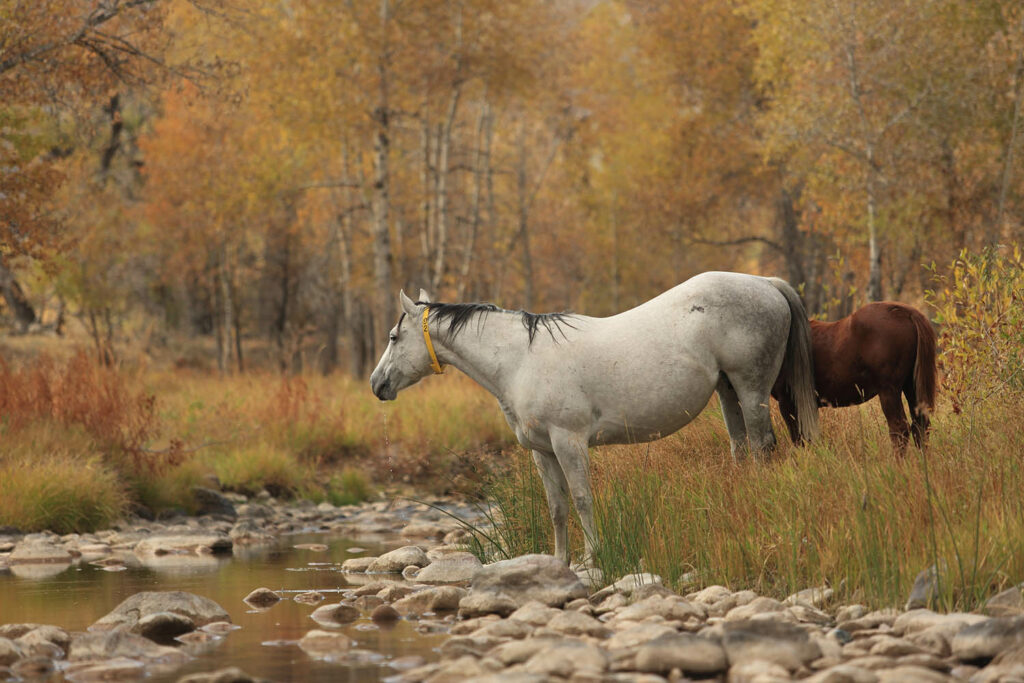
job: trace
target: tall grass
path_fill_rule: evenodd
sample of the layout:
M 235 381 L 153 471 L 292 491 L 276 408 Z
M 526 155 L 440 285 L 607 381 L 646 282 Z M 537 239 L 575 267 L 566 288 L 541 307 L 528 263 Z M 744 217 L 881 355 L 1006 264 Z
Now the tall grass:
M 69 495 L 61 506 L 52 506 L 51 489 L 32 485 L 4 486 L 3 522 L 26 530 L 50 523 L 56 528 L 86 530 L 118 516 L 128 503 L 140 504 L 155 512 L 172 507 L 194 511 L 193 488 L 216 476 L 224 489 L 252 494 L 266 488 L 274 495 L 350 504 L 369 498 L 377 486 L 437 490 L 475 487 L 479 482 L 480 458 L 507 445 L 512 437 L 492 397 L 457 372 L 405 391 L 400 402 L 382 405 L 364 382 L 344 377 L 294 376 L 254 373 L 227 377 L 189 371 L 128 370 L 101 366 L 81 352 L 58 361 L 44 355 L 10 366 L 0 358 L 0 470 L 6 482 L 46 478 L 62 468 L 77 469 L 76 477 L 65 477 L 81 486 L 84 495 Z M 66 443 L 54 443 L 39 436 L 53 432 L 64 436 Z M 39 507 L 52 507 L 54 516 L 39 515 Z M 86 490 L 103 491 L 105 497 L 85 495 Z
M 1016 416 L 1015 403 L 987 406 L 972 422 L 947 410 L 937 415 L 927 455 L 913 449 L 902 460 L 893 456 L 877 403 L 854 408 L 823 411 L 823 440 L 801 449 L 784 443 L 769 464 L 734 464 L 729 456 L 725 431 L 714 407 L 676 435 L 651 444 L 592 450 L 593 486 L 601 542 L 594 558 L 609 579 L 639 569 L 656 573 L 678 587 L 718 583 L 780 597 L 810 586 L 827 584 L 837 590 L 839 599 L 863 601 L 876 606 L 902 605 L 918 572 L 935 565 L 940 573 L 936 607 L 972 609 L 1005 583 L 1024 579 L 1024 475 L 1020 466 L 1024 436 L 1006 427 Z M 511 515 L 518 514 L 521 499 L 534 497 L 540 479 L 529 473 L 527 456 L 521 453 L 518 467 L 492 490 Z M 548 530 L 507 518 L 493 536 L 516 548 L 550 543 Z M 577 528 L 572 535 L 578 556 L 583 542 Z M 539 538 L 518 538 L 536 533 Z

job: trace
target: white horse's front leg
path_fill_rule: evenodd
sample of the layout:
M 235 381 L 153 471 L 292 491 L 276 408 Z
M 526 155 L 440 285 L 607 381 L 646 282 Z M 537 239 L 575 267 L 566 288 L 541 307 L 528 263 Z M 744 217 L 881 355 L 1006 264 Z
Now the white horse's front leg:
M 559 464 L 567 482 L 583 527 L 586 553 L 585 562 L 589 563 L 593 561 L 595 546 L 598 540 L 593 510 L 593 501 L 590 481 L 588 444 L 586 439 L 569 432 L 552 430 L 550 434 L 553 448 Z
M 554 454 L 533 449 L 532 456 L 537 466 L 543 483 L 554 530 L 555 549 L 554 555 L 569 565 L 568 533 L 568 486 L 562 470 Z

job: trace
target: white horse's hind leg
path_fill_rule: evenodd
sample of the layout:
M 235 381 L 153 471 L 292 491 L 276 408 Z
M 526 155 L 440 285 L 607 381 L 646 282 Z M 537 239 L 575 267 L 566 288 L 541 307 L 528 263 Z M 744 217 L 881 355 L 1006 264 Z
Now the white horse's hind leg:
M 590 485 L 588 441 L 569 432 L 550 430 L 550 436 L 552 445 L 559 463 L 567 481 L 583 528 L 586 554 L 585 563 L 592 562 L 594 547 L 597 542 L 597 532 L 594 519 L 592 494 Z
M 569 565 L 568 532 L 568 485 L 560 465 L 554 454 L 540 451 L 533 450 L 532 455 L 540 473 L 545 492 L 554 529 L 555 549 L 554 555 Z
M 776 440 L 771 422 L 770 411 L 770 394 L 768 389 L 754 389 L 743 387 L 738 387 L 737 394 L 748 436 L 750 448 L 756 460 L 765 460 L 775 448 Z
M 734 460 L 738 462 L 744 460 L 748 452 L 747 433 L 744 415 L 736 392 L 726 376 L 722 372 L 716 387 L 723 416 L 730 438 L 731 452 Z

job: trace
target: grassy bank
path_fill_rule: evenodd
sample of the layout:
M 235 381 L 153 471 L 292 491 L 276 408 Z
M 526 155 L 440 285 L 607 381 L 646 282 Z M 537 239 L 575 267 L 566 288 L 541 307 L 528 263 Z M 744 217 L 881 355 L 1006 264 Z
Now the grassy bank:
M 877 401 L 858 408 L 822 411 L 824 439 L 810 446 L 798 448 L 784 442 L 771 463 L 735 465 L 729 455 L 727 437 L 713 398 L 711 407 L 694 423 L 671 437 L 652 444 L 592 450 L 595 502 L 602 542 L 596 562 L 610 577 L 641 569 L 656 573 L 682 590 L 690 581 L 702 585 L 717 583 L 780 597 L 804 588 L 826 584 L 836 589 L 840 600 L 902 606 L 918 573 L 933 564 L 939 567 L 938 607 L 971 609 L 1006 584 L 1024 580 L 1024 476 L 1020 461 L 1024 437 L 1013 425 L 1019 413 L 1019 403 L 989 404 L 957 416 L 945 407 L 936 417 L 927 456 L 912 447 L 904 459 L 893 457 Z M 507 520 L 493 537 L 511 554 L 552 548 L 541 483 L 524 453 L 509 474 L 492 483 L 492 492 Z M 583 551 L 578 524 L 574 532 L 576 555 Z
M 277 496 L 307 498 L 339 504 L 358 502 L 380 487 L 439 491 L 476 485 L 480 459 L 508 444 L 511 436 L 492 397 L 456 372 L 407 390 L 398 403 L 380 404 L 365 384 L 342 376 L 283 377 L 272 372 L 225 376 L 189 370 L 110 369 L 98 366 L 85 354 L 75 354 L 58 361 L 47 355 L 0 367 L 0 523 L 24 530 L 87 531 L 107 525 L 133 506 L 144 506 L 155 513 L 168 509 L 193 510 L 192 487 L 217 481 L 224 490 L 253 493 L 265 488 Z

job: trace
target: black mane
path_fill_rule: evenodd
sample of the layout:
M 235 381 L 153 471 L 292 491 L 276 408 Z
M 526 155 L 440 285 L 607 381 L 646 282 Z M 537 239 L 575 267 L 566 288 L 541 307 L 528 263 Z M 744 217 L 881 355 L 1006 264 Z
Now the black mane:
M 571 321 L 574 314 L 567 312 L 537 314 L 524 311 L 508 311 L 490 303 L 437 303 L 415 302 L 419 305 L 427 305 L 433 318 L 440 324 L 447 319 L 448 325 L 446 333 L 448 339 L 454 339 L 477 314 L 484 315 L 494 312 L 517 314 L 528 334 L 531 346 L 539 329 L 543 328 L 557 344 L 556 331 L 561 335 L 563 339 L 567 338 L 561 325 L 576 329 Z

